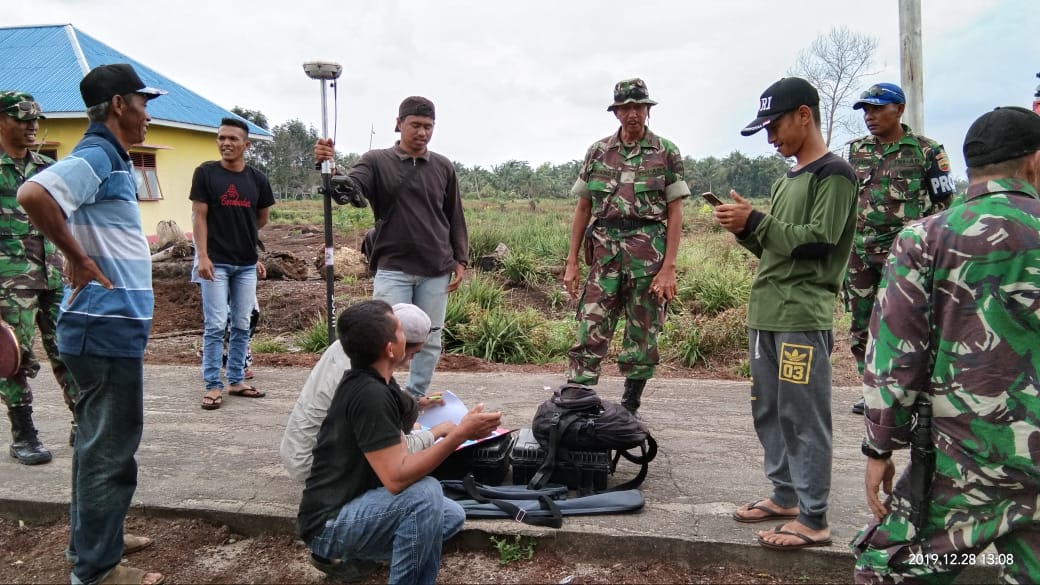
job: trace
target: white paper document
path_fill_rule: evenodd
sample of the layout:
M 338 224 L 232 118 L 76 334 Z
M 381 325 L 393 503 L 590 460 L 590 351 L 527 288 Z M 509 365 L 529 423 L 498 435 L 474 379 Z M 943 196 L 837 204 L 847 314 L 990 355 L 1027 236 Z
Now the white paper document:
M 452 391 L 447 390 L 442 393 L 442 405 L 431 407 L 421 413 L 417 421 L 422 426 L 426 428 L 431 428 L 443 422 L 451 422 L 458 424 L 469 410 L 461 399 L 456 396 Z

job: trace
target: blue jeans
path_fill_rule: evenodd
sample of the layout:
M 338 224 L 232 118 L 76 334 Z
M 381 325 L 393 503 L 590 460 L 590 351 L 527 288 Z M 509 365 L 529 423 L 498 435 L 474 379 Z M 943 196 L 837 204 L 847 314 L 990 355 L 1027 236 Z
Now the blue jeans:
M 230 334 L 226 370 L 228 385 L 240 384 L 244 379 L 245 361 L 249 340 L 249 326 L 251 314 L 256 300 L 256 288 L 257 278 L 255 265 L 238 266 L 225 264 L 213 264 L 214 280 L 200 279 L 204 323 L 203 344 L 203 362 L 202 371 L 207 390 L 224 388 L 219 375 L 222 364 L 224 334 L 230 318 Z
M 395 496 L 382 487 L 368 491 L 343 506 L 335 519 L 327 521 L 325 529 L 308 543 L 312 553 L 322 557 L 347 561 L 364 560 L 390 560 L 389 583 L 434 584 L 438 575 L 442 544 L 461 530 L 466 515 L 459 504 L 444 497 L 440 483 L 432 477 L 425 477 Z
M 391 305 L 398 303 L 411 303 L 423 310 L 430 318 L 433 331 L 428 337 L 422 350 L 413 357 L 410 364 L 410 372 L 406 387 L 408 391 L 418 395 L 426 395 L 442 349 L 441 332 L 444 324 L 448 295 L 447 288 L 453 273 L 435 277 L 426 277 L 407 274 L 403 272 L 379 269 L 376 274 L 373 286 L 373 298 L 385 301 Z
M 74 561 L 70 578 L 72 583 L 94 584 L 102 579 L 122 558 L 124 521 L 137 485 L 137 467 L 135 456 L 143 431 L 143 363 L 141 358 L 123 358 L 61 355 L 62 360 L 77 383 L 78 393 L 75 409 L 78 428 L 73 454 L 71 478 L 70 537 L 68 554 Z

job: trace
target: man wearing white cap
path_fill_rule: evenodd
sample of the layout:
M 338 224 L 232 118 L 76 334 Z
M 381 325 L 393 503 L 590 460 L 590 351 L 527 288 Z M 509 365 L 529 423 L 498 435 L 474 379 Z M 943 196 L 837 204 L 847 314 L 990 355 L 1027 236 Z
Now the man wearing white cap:
M 317 435 L 343 375 L 352 365 L 343 350 L 341 342 L 337 339 L 328 347 L 310 374 L 290 415 L 280 448 L 280 455 L 288 473 L 295 481 L 304 482 L 310 472 Z M 431 321 L 427 314 L 414 304 L 399 303 L 393 306 L 394 313 L 400 321 L 405 333 L 406 349 L 399 366 L 407 364 L 411 358 L 423 348 L 431 327 Z M 445 435 L 450 429 L 448 425 L 439 425 L 429 430 L 418 430 L 406 435 L 409 451 L 414 452 L 430 446 L 437 439 Z M 439 393 L 418 400 L 421 410 L 439 404 Z

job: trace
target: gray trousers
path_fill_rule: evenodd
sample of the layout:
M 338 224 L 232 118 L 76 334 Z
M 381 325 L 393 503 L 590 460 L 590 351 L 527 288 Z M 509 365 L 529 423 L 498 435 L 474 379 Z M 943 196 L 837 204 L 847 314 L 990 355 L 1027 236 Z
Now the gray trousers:
M 756 432 L 764 449 L 764 472 L 775 488 L 771 499 L 781 507 L 799 507 L 799 522 L 813 529 L 827 528 L 826 514 L 831 481 L 832 447 L 831 396 L 831 366 L 829 358 L 833 348 L 833 331 L 773 332 L 751 329 L 749 333 L 750 343 L 750 372 L 753 380 L 751 392 L 752 415 Z

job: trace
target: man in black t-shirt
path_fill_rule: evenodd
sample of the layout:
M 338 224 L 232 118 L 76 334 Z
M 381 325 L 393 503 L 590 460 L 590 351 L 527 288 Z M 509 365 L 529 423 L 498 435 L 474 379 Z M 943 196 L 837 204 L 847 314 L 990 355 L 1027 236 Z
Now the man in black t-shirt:
M 408 453 L 404 433 L 413 427 L 419 411 L 414 397 L 401 389 L 392 376 L 394 368 L 405 359 L 405 333 L 389 304 L 379 300 L 367 300 L 347 308 L 337 320 L 337 334 L 351 363 L 338 388 L 317 437 L 312 466 L 301 500 L 298 517 L 299 534 L 311 551 L 313 564 L 333 576 L 346 576 L 366 561 L 390 560 L 389 583 L 434 583 L 438 574 L 442 542 L 460 531 L 466 514 L 457 503 L 444 497 L 439 481 L 427 475 L 467 440 L 485 437 L 498 427 L 501 413 L 484 413 L 482 403 L 475 406 L 440 442 L 415 453 Z
M 223 384 L 220 375 L 222 361 L 224 332 L 230 318 L 230 334 L 226 372 L 230 395 L 258 398 L 266 394 L 245 383 L 245 358 L 249 339 L 250 317 L 256 299 L 258 230 L 268 223 L 269 209 L 274 203 L 273 192 L 265 175 L 244 162 L 244 154 L 249 145 L 247 124 L 238 119 L 224 117 L 218 131 L 217 142 L 222 159 L 204 163 L 195 170 L 190 194 L 193 214 L 193 234 L 196 250 L 196 265 L 192 279 L 201 285 L 204 322 L 202 374 L 207 388 L 201 407 L 210 411 L 222 405 Z

